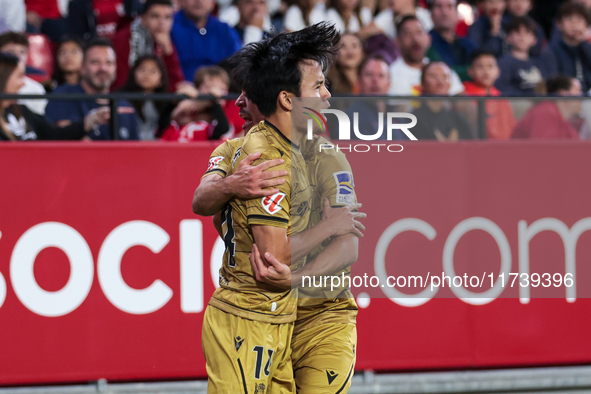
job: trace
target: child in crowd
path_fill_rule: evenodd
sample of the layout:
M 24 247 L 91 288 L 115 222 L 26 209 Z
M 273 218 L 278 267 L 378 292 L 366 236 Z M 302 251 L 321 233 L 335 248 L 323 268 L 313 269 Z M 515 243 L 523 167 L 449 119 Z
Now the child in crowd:
M 477 48 L 483 49 L 492 52 L 496 57 L 500 57 L 508 52 L 508 47 L 505 40 L 506 33 L 504 28 L 506 27 L 503 23 L 503 14 L 505 10 L 505 0 L 480 0 L 480 8 L 482 11 L 482 15 L 469 29 L 468 37 L 475 43 Z
M 578 79 L 584 92 L 587 92 L 591 87 L 591 45 L 587 40 L 587 32 L 591 23 L 591 18 L 587 10 L 582 4 L 574 3 L 565 3 L 559 10 L 557 17 L 557 27 L 561 34 L 561 38 L 557 42 L 553 42 L 551 46 L 554 56 L 557 72 L 573 77 Z
M 67 38 L 60 42 L 55 53 L 55 61 L 54 70 L 52 78 L 52 89 L 64 84 L 77 85 L 80 83 L 80 73 L 82 66 L 84 52 L 82 42 L 74 38 Z
M 507 26 L 513 17 L 523 17 L 528 16 L 533 7 L 533 0 L 506 0 L 506 10 L 503 19 L 503 26 Z M 530 56 L 539 56 L 547 43 L 543 29 L 536 21 L 537 28 L 536 33 L 537 44 L 530 50 Z
M 208 140 L 216 140 L 222 138 L 230 138 L 234 136 L 234 130 L 230 125 L 223 108 L 227 103 L 223 100 L 200 100 L 188 99 L 180 102 L 172 114 L 173 124 L 157 136 L 163 140 L 186 142 Z M 230 82 L 227 72 L 219 66 L 204 66 L 197 70 L 195 77 L 195 88 L 184 88 L 182 92 L 190 96 L 208 95 L 219 97 L 227 95 Z
M 481 50 L 475 50 L 472 55 L 472 61 L 468 71 L 472 81 L 464 81 L 465 94 L 469 96 L 500 96 L 500 91 L 495 88 L 494 84 L 500 75 L 500 71 L 497 62 L 496 58 L 493 53 Z M 490 139 L 509 139 L 515 126 L 515 120 L 512 108 L 509 102 L 504 100 L 488 100 L 485 104 L 485 108 L 487 116 L 486 122 L 487 136 Z
M 168 79 L 166 70 L 161 60 L 156 55 L 145 55 L 138 58 L 130 71 L 126 84 L 122 87 L 121 91 L 137 93 L 139 92 L 147 94 L 168 92 Z M 140 140 L 154 140 L 157 130 L 167 127 L 170 122 L 170 113 L 173 109 L 166 110 L 167 104 L 163 101 L 158 101 L 145 100 L 131 102 L 135 109 L 138 117 Z
M 499 60 L 499 65 L 501 74 L 495 85 L 501 91 L 503 95 L 522 96 L 527 95 L 534 95 L 543 85 L 544 80 L 551 74 L 550 68 L 542 65 L 541 58 L 537 57 L 530 57 L 530 49 L 536 45 L 537 40 L 535 36 L 536 28 L 535 22 L 530 17 L 514 17 L 507 27 L 507 41 L 511 47 L 510 53 Z

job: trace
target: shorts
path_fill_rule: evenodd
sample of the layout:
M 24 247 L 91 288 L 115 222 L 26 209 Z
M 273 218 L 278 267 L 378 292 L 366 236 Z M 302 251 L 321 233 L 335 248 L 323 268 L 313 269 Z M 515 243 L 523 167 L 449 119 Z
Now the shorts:
M 290 394 L 295 393 L 295 385 L 291 360 L 291 340 L 294 324 L 290 323 L 276 324 L 246 319 L 225 312 L 209 305 L 205 312 L 202 331 L 202 344 L 206 362 L 206 368 L 208 376 L 208 394 Z
M 355 364 L 355 350 L 357 343 L 357 336 L 356 325 L 351 323 L 330 322 L 311 325 L 303 324 L 296 322 L 292 342 L 292 360 L 298 394 L 346 394 L 350 386 Z

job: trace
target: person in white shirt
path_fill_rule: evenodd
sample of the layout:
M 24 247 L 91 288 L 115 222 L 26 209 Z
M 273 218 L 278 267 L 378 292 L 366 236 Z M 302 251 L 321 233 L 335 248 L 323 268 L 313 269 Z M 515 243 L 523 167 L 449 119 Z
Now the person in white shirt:
M 401 55 L 390 67 L 391 83 L 389 94 L 396 96 L 416 96 L 420 94 L 421 88 L 421 79 L 422 69 L 425 64 L 429 62 L 425 55 L 431 44 L 431 39 L 419 20 L 416 16 L 405 16 L 397 25 L 398 34 L 396 38 L 397 45 L 400 50 Z M 450 79 L 451 84 L 450 95 L 456 95 L 465 91 L 457 73 L 452 72 Z
M 0 0 L 0 34 L 6 31 L 12 31 L 21 33 L 25 31 L 26 25 L 26 8 L 24 0 Z
M 325 3 L 320 0 L 297 0 L 296 4 L 289 7 L 284 16 L 284 27 L 286 31 L 297 31 L 320 22 L 326 20 L 326 10 Z
M 396 18 L 400 18 L 409 15 L 415 15 L 421 23 L 426 31 L 430 31 L 433 27 L 430 11 L 416 5 L 416 0 L 388 0 L 388 7 L 381 11 L 374 19 L 375 24 L 379 28 L 388 36 L 392 38 L 396 37 Z

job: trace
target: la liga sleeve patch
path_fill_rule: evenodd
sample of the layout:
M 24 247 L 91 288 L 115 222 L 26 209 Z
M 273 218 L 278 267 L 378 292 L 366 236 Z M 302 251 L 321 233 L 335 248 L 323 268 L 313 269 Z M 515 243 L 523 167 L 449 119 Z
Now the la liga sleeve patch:
M 336 204 L 350 204 L 354 203 L 354 187 L 355 187 L 352 173 L 348 171 L 342 171 L 333 173 L 334 180 L 335 180 L 337 189 L 336 200 Z
M 218 157 L 213 157 L 209 159 L 209 163 L 208 166 L 207 171 L 209 171 L 219 166 L 217 165 L 226 157 L 222 156 L 216 156 Z

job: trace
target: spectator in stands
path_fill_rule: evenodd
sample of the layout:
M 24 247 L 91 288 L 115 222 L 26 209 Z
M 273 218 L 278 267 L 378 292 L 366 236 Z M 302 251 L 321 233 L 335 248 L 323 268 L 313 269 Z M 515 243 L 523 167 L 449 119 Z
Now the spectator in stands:
M 500 96 L 501 94 L 494 85 L 500 74 L 500 71 L 494 53 L 476 49 L 472 54 L 472 63 L 468 70 L 471 80 L 464 82 L 465 94 L 469 96 Z M 487 100 L 485 104 L 486 116 L 486 134 L 489 139 L 509 139 L 515 126 L 515 120 L 512 107 L 509 101 L 502 100 Z
M 430 33 L 432 38 L 432 45 L 427 55 L 431 61 L 443 61 L 456 72 L 462 80 L 468 80 L 467 68 L 470 63 L 471 52 L 476 48 L 470 39 L 457 37 L 455 29 L 458 22 L 458 14 L 456 0 L 433 0 L 431 3 L 431 15 L 434 26 Z
M 172 31 L 172 39 L 178 51 L 185 79 L 189 81 L 193 79 L 196 70 L 200 67 L 206 65 L 214 65 L 227 58 L 241 48 L 242 44 L 238 33 L 231 27 L 211 15 L 215 4 L 214 0 L 180 0 L 181 11 L 175 15 L 174 23 Z
M 80 82 L 80 72 L 82 67 L 83 57 L 83 44 L 77 39 L 73 38 L 69 38 L 62 41 L 58 46 L 56 50 L 54 73 L 52 78 L 53 82 L 53 89 L 63 84 L 74 85 L 78 85 Z
M 389 95 L 410 96 L 415 96 L 420 94 L 422 68 L 429 60 L 425 57 L 430 45 L 431 37 L 427 33 L 416 16 L 404 16 L 397 26 L 397 32 L 396 43 L 400 50 L 401 56 L 394 61 L 390 67 L 391 81 Z M 452 71 L 450 94 L 455 95 L 463 92 L 463 86 L 457 74 Z
M 466 120 L 458 113 L 447 108 L 447 103 L 443 100 L 434 100 L 426 100 L 414 113 L 417 118 L 417 125 L 411 130 L 418 140 L 435 139 L 441 142 L 451 141 L 452 142 L 461 139 L 472 139 L 473 137 L 470 127 Z M 451 70 L 444 62 L 433 62 L 424 66 L 421 80 L 422 84 L 422 96 L 444 96 L 449 94 Z
M 219 100 L 200 100 L 188 99 L 182 101 L 175 109 L 172 114 L 173 124 L 158 137 L 164 140 L 170 140 L 183 142 L 225 138 L 231 138 L 235 135 L 222 108 L 226 103 Z M 195 75 L 195 84 L 198 95 L 210 95 L 218 98 L 227 95 L 230 82 L 227 72 L 219 66 L 207 66 L 199 69 Z
M 505 0 L 480 0 L 480 7 L 483 15 L 469 28 L 468 37 L 475 44 L 477 48 L 493 52 L 496 57 L 500 57 L 508 52 L 508 46 L 505 40 L 506 34 L 506 24 L 504 24 L 503 15 L 506 5 Z
M 71 0 L 69 7 L 67 20 L 69 29 L 69 35 L 81 38 L 87 41 L 95 37 L 112 39 L 118 30 L 128 26 L 138 14 L 140 12 L 142 2 L 139 0 Z
M 568 139 L 579 140 L 579 134 L 569 121 L 573 116 L 578 115 L 581 111 L 581 100 L 573 99 L 575 100 L 565 100 L 545 101 L 538 104 L 533 107 L 516 126 L 512 136 L 515 139 Z M 580 82 L 575 78 L 564 75 L 559 75 L 547 81 L 547 89 L 549 95 L 567 96 L 581 96 L 582 92 Z
M 330 92 L 338 94 L 358 94 L 359 90 L 358 81 L 359 67 L 364 58 L 364 54 L 363 45 L 359 37 L 353 34 L 346 34 L 341 37 L 341 47 L 339 51 L 339 55 L 335 65 L 331 68 L 327 74 L 330 84 Z
M 129 74 L 127 82 L 121 89 L 122 92 L 151 94 L 156 93 L 168 93 L 168 79 L 166 70 L 164 64 L 157 55 L 143 55 L 137 59 Z M 175 104 L 170 105 L 163 101 L 141 100 L 136 101 L 131 101 L 138 118 L 139 128 L 139 136 L 141 140 L 154 140 L 157 131 L 165 129 L 170 123 L 170 115 Z
M 178 83 L 184 81 L 184 77 L 176 48 L 172 41 L 170 34 L 173 23 L 173 7 L 170 0 L 147 0 L 141 16 L 133 21 L 129 28 L 124 28 L 118 31 L 113 40 L 113 46 L 117 54 L 121 54 L 117 59 L 117 75 L 116 80 L 112 87 L 112 91 L 120 88 L 128 78 L 130 68 L 134 65 L 137 59 L 145 55 L 154 54 L 161 59 L 167 69 L 171 91 L 175 90 Z
M 543 64 L 543 60 L 539 57 L 530 57 L 530 49 L 535 46 L 536 42 L 535 32 L 536 28 L 535 22 L 531 18 L 527 17 L 514 17 L 507 28 L 507 41 L 511 46 L 510 53 L 499 60 L 499 65 L 501 72 L 500 78 L 496 81 L 496 87 L 505 95 L 519 96 L 522 95 L 534 95 L 536 91 L 540 92 L 540 86 L 550 75 L 551 71 Z
M 238 22 L 234 27 L 238 34 L 243 44 L 247 44 L 252 42 L 256 42 L 270 36 L 270 32 L 271 26 L 267 4 L 267 0 L 237 0 L 237 8 L 241 17 Z
M 325 2 L 321 0 L 296 0 L 294 4 L 289 7 L 284 16 L 284 28 L 288 31 L 297 31 L 320 22 L 326 19 L 326 11 Z
M 419 20 L 427 32 L 433 28 L 433 24 L 430 12 L 426 9 L 418 6 L 418 0 L 389 0 L 388 5 L 385 9 L 378 13 L 374 20 L 376 26 L 382 30 L 387 36 L 392 38 L 396 36 L 396 21 L 405 16 L 410 15 L 415 15 Z
M 42 72 L 27 66 L 29 43 L 27 38 L 22 34 L 14 32 L 6 32 L 0 36 L 0 53 L 7 53 L 17 57 L 21 62 L 26 71 L 26 73 L 30 75 Z M 24 84 L 19 91 L 19 94 L 46 94 L 45 88 L 39 83 L 27 76 L 24 79 Z M 45 99 L 33 99 L 29 100 L 19 100 L 19 104 L 22 104 L 26 106 L 32 111 L 40 115 L 44 115 L 47 102 Z
M 0 100 L 0 141 L 43 140 L 78 140 L 84 137 L 88 131 L 108 121 L 109 117 L 108 107 L 98 108 L 87 115 L 83 120 L 64 127 L 58 127 L 46 121 L 44 117 L 29 110 L 26 106 L 17 104 L 15 100 Z M 0 54 L 0 93 L 7 94 L 16 94 L 24 84 L 25 72 L 23 64 L 18 58 L 8 54 Z
M 503 19 L 503 26 L 507 26 L 513 17 L 523 17 L 528 16 L 533 7 L 533 0 L 507 0 L 506 9 Z M 536 30 L 536 34 L 537 44 L 530 51 L 530 56 L 539 56 L 546 45 L 545 33 L 542 27 L 535 21 L 537 27 Z
M 26 28 L 26 9 L 24 0 L 0 0 L 0 33 L 3 33 L 7 31 L 24 32 Z
M 72 86 L 66 84 L 57 88 L 53 93 L 68 94 L 108 94 L 116 75 L 116 55 L 110 42 L 105 39 L 96 39 L 89 42 L 84 52 L 84 58 L 81 71 L 81 81 L 79 85 Z M 66 125 L 81 120 L 93 110 L 106 104 L 105 100 L 51 100 L 47 107 L 46 116 L 47 120 L 60 126 Z M 117 115 L 118 119 L 119 129 L 112 133 L 108 124 L 95 128 L 88 136 L 94 140 L 110 140 L 113 133 L 113 139 L 138 140 L 138 122 L 135 112 L 130 104 L 124 101 L 119 101 L 118 105 L 119 111 Z
M 372 55 L 363 60 L 359 68 L 359 82 L 360 94 L 368 96 L 386 96 L 389 90 L 391 77 L 388 63 L 385 58 L 379 55 Z M 397 112 L 393 105 L 386 100 L 367 99 L 359 98 L 345 111 L 349 116 L 353 120 L 353 114 L 357 113 L 358 119 L 359 133 L 366 135 L 373 135 L 379 130 L 379 113 Z M 400 130 L 394 130 L 392 134 L 392 139 L 405 139 L 404 133 Z M 383 128 L 383 133 L 380 139 L 387 139 L 387 134 Z M 338 130 L 338 127 L 329 127 L 330 130 Z M 385 129 L 385 123 L 381 124 Z
M 588 91 L 591 87 L 591 44 L 586 41 L 586 34 L 591 22 L 591 18 L 585 7 L 581 4 L 565 3 L 559 10 L 557 17 L 557 26 L 562 36 L 560 40 L 551 44 L 556 64 L 557 72 L 577 78 L 581 84 L 583 91 Z
M 372 24 L 373 16 L 369 8 L 361 6 L 361 0 L 327 0 L 327 5 L 326 20 L 333 23 L 337 29 L 342 33 L 358 33 L 362 37 L 368 37 L 374 34 L 378 34 L 377 28 Z
M 26 18 L 28 27 L 27 31 L 39 32 L 46 35 L 52 42 L 60 42 L 68 32 L 68 28 L 66 16 L 68 11 L 69 0 L 25 0 L 26 6 Z

